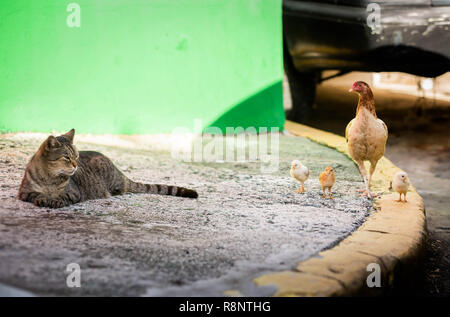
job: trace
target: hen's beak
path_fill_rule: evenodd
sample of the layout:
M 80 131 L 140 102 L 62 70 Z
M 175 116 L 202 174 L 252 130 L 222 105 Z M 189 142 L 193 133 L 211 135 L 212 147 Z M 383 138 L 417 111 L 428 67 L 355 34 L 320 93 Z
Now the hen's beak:
M 351 89 L 350 87 L 349 92 L 353 92 L 354 91 L 352 87 Z

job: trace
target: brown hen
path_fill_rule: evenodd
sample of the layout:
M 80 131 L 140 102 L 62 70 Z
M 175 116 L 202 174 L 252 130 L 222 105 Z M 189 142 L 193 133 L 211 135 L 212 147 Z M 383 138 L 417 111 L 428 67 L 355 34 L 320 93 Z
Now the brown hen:
M 373 94 L 368 84 L 357 80 L 349 91 L 358 93 L 359 97 L 359 101 L 356 111 L 356 117 L 347 124 L 345 135 L 348 145 L 348 149 L 351 156 L 357 164 L 363 177 L 365 185 L 365 194 L 370 198 L 377 195 L 370 192 L 370 183 L 378 161 L 384 155 L 386 143 L 388 136 L 388 130 L 386 124 L 381 120 L 377 118 Z M 367 173 L 364 165 L 364 161 L 370 161 L 369 177 L 367 181 Z

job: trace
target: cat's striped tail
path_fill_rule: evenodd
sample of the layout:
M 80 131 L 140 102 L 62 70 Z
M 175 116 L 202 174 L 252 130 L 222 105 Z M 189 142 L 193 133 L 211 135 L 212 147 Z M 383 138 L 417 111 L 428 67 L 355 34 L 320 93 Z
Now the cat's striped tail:
M 137 193 L 147 193 L 163 195 L 169 195 L 182 197 L 193 198 L 198 198 L 198 193 L 194 190 L 182 187 L 169 185 L 153 184 L 145 184 L 137 182 L 132 181 L 128 179 L 126 188 L 126 192 Z

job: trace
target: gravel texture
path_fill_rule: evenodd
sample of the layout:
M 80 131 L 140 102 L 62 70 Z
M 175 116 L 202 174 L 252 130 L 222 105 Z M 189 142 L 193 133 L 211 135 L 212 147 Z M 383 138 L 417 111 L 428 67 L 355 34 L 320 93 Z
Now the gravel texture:
M 186 163 L 173 159 L 167 148 L 167 136 L 151 137 L 75 136 L 75 142 L 79 150 L 94 150 L 106 154 L 131 179 L 142 182 L 175 184 L 196 189 L 200 196 L 198 200 L 143 194 L 129 194 L 108 199 L 89 201 L 56 210 L 41 208 L 16 200 L 17 192 L 27 161 L 44 139 L 44 134 L 0 134 L 0 282 L 41 295 L 85 295 L 220 296 L 227 290 L 239 290 L 245 295 L 270 295 L 275 291 L 270 287 L 258 288 L 250 281 L 261 274 L 295 267 L 298 262 L 334 245 L 353 231 L 362 223 L 371 210 L 371 203 L 355 191 L 364 186 L 356 166 L 345 156 L 331 149 L 302 138 L 280 135 L 279 169 L 271 174 L 260 173 L 261 162 L 217 163 Z M 328 165 L 334 166 L 336 173 L 335 200 L 320 199 L 319 173 Z M 298 159 L 311 169 L 311 176 L 305 185 L 307 193 L 297 195 L 298 183 L 289 177 L 290 161 Z M 77 262 L 81 268 L 81 288 L 66 287 L 66 265 Z

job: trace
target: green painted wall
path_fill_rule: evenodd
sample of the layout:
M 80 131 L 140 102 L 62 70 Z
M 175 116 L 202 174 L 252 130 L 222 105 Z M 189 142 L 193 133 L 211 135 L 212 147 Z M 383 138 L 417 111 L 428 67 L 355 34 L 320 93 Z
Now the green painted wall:
M 0 5 L 0 131 L 63 131 L 73 127 L 84 133 L 102 133 L 137 134 L 167 132 L 178 126 L 193 128 L 193 119 L 201 117 L 204 127 L 213 124 L 222 128 L 226 126 L 271 126 L 282 127 L 284 123 L 281 83 L 282 79 L 282 41 L 281 0 L 12 0 L 1 0 Z M 81 9 L 81 28 L 67 27 L 67 4 L 77 2 Z

